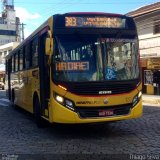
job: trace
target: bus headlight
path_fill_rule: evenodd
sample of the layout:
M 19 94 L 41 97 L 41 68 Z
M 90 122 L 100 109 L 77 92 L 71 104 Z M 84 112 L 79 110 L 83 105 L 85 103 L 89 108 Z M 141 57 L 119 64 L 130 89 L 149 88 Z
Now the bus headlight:
M 65 98 L 59 95 L 55 94 L 55 96 L 54 96 L 56 101 L 65 107 L 73 111 L 74 111 L 74 103 L 72 101 Z
M 64 100 L 64 98 L 58 95 L 57 94 L 55 98 L 56 100 L 56 101 L 62 104 L 63 104 Z
M 141 91 L 133 98 L 132 105 L 133 106 L 135 106 L 139 101 L 142 96 L 142 92 Z

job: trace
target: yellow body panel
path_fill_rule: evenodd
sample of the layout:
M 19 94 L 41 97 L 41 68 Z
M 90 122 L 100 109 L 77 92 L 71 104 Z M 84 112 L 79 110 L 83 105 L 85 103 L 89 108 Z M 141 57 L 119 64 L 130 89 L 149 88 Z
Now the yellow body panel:
M 15 91 L 15 104 L 32 113 L 33 113 L 33 94 L 36 92 L 39 96 L 39 78 L 35 76 L 31 75 L 34 73 L 32 72 L 37 72 L 37 75 L 39 75 L 39 69 L 37 68 L 29 70 L 25 71 L 21 71 L 13 74 L 15 75 L 13 76 L 17 76 L 18 81 L 17 82 L 17 86 L 16 88 L 14 84 L 13 87 Z

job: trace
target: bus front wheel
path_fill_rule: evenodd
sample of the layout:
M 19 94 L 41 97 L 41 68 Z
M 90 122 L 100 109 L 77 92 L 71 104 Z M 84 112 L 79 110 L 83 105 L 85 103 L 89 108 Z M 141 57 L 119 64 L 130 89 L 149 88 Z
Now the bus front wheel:
M 41 112 L 39 99 L 37 97 L 34 102 L 34 116 L 35 122 L 39 129 L 40 128 L 41 128 L 45 127 L 45 123 L 41 116 Z

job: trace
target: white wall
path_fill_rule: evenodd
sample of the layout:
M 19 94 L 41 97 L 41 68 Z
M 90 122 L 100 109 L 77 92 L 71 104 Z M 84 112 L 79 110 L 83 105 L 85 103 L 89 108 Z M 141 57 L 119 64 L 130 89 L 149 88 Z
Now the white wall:
M 151 13 L 144 16 L 143 16 L 136 18 L 135 19 L 136 24 L 139 38 L 139 42 L 140 52 L 141 57 L 144 57 L 145 55 L 149 57 L 152 56 L 159 56 L 160 58 L 160 32 L 159 34 L 155 34 L 153 33 L 154 29 L 154 24 L 155 20 L 159 19 L 160 22 L 160 13 L 158 10 L 157 12 Z
M 0 46 L 0 71 L 4 71 L 5 69 L 5 57 L 9 52 L 11 50 L 15 48 L 19 45 L 19 42 L 14 42 L 10 43 Z

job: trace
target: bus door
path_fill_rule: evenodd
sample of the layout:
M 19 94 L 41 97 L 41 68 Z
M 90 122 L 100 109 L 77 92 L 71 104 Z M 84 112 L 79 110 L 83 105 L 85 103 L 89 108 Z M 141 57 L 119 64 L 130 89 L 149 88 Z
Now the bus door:
M 47 33 L 44 33 L 44 34 L 40 36 L 39 41 L 39 65 L 40 81 L 40 96 L 41 108 L 43 113 L 41 114 L 44 114 L 45 109 L 48 109 L 48 103 L 50 96 L 50 68 L 48 64 L 48 58 L 45 53 L 45 40 L 47 36 Z

